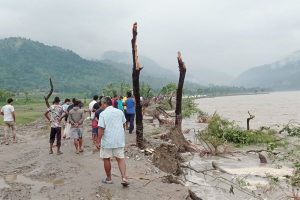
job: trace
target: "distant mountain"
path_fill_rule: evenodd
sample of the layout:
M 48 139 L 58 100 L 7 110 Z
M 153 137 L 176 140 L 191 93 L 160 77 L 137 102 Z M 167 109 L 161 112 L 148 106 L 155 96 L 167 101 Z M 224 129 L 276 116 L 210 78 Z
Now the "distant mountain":
M 198 68 L 194 66 L 189 69 L 191 76 L 189 79 L 189 80 L 199 84 L 206 85 L 211 85 L 209 84 L 218 85 L 230 85 L 230 84 L 234 78 L 234 77 L 226 73 L 220 72 L 205 68 Z
M 132 66 L 131 55 L 115 52 L 106 53 L 102 60 L 98 61 L 93 61 L 85 59 L 73 52 L 56 46 L 50 46 L 28 39 L 12 37 L 0 40 L 0 89 L 6 89 L 16 91 L 24 91 L 29 90 L 46 91 L 49 87 L 48 78 L 51 76 L 53 80 L 55 90 L 61 92 L 72 92 L 90 94 L 98 92 L 105 86 L 111 83 L 132 83 L 131 78 Z M 141 73 L 140 81 L 150 85 L 156 89 L 160 88 L 168 83 L 178 81 L 178 74 L 163 68 L 154 61 L 145 57 L 140 57 L 142 63 L 144 68 Z M 186 82 L 186 86 L 190 88 L 197 88 L 199 85 Z
M 131 78 L 129 74 L 123 74 L 118 72 L 118 69 L 113 66 L 97 61 L 92 61 L 81 58 L 80 56 L 69 50 L 54 46 L 49 46 L 28 39 L 18 38 L 8 38 L 0 40 L 0 82 L 1 88 L 12 90 L 47 90 L 48 86 L 48 79 L 50 75 L 54 82 L 56 91 L 67 92 L 99 92 L 100 88 L 111 82 L 119 81 L 129 82 Z
M 249 87 L 256 87 L 267 88 L 275 90 L 300 90 L 300 50 L 291 55 L 281 60 L 271 64 L 268 64 L 252 68 L 246 71 L 240 75 L 234 80 L 233 84 L 235 85 Z
M 218 72 L 208 69 L 193 67 L 188 66 L 187 74 L 186 79 L 187 84 L 194 84 L 207 85 L 211 84 L 218 85 L 229 85 L 233 78 L 227 74 Z M 178 71 L 176 67 L 174 70 L 167 69 L 160 65 L 156 62 L 150 58 L 139 54 L 139 59 L 141 64 L 143 68 L 141 75 L 142 78 L 153 77 L 160 78 L 165 82 L 178 82 Z M 132 70 L 132 57 L 131 53 L 125 52 L 112 51 L 108 51 L 102 54 L 101 59 L 110 63 L 119 64 L 119 69 L 124 70 Z
M 164 79 L 169 82 L 176 81 L 177 83 L 178 77 L 178 73 L 176 73 L 161 66 L 153 60 L 145 56 L 139 55 L 139 60 L 143 68 L 141 73 L 141 77 L 153 77 L 160 78 Z M 104 53 L 103 54 L 101 59 L 106 62 L 109 63 L 117 64 L 119 70 L 131 71 L 132 69 L 132 54 L 127 52 L 109 51 L 108 51 Z

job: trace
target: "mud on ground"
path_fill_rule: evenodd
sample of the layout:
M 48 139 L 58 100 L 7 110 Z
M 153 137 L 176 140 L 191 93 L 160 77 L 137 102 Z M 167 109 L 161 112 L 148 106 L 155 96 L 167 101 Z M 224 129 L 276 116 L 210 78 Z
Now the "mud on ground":
M 84 131 L 84 152 L 79 155 L 75 154 L 73 143 L 71 140 L 62 140 L 62 155 L 48 155 L 48 144 L 50 128 L 45 120 L 41 119 L 33 123 L 18 127 L 17 135 L 18 137 L 18 143 L 8 145 L 0 144 L 0 199 L 9 200 L 25 200 L 29 199 L 38 200 L 42 200 L 46 199 L 53 200 L 86 199 L 91 200 L 98 199 L 105 200 L 109 199 L 148 200 L 157 199 L 166 200 L 170 199 L 175 200 L 179 200 L 186 199 L 188 195 L 188 189 L 178 184 L 163 183 L 162 180 L 166 174 L 152 165 L 151 156 L 147 156 L 133 145 L 135 141 L 135 134 L 130 135 L 126 131 L 126 157 L 127 169 L 131 184 L 128 188 L 123 188 L 120 183 L 120 176 L 117 164 L 114 160 L 112 164 L 113 168 L 112 171 L 114 184 L 108 185 L 101 183 L 101 179 L 105 177 L 102 162 L 99 157 L 98 152 L 94 152 L 94 147 L 91 140 L 91 133 L 89 130 L 90 121 L 86 121 Z M 153 131 L 153 127 L 146 125 L 145 132 L 149 132 Z M 0 140 L 3 141 L 3 127 L 0 127 Z

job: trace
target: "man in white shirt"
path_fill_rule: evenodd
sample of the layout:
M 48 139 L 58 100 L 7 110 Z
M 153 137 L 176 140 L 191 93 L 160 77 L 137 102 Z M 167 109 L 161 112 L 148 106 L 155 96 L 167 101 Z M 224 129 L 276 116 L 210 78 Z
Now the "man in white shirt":
M 121 183 L 124 187 L 129 185 L 128 179 L 126 175 L 126 168 L 124 151 L 125 143 L 125 124 L 126 120 L 124 115 L 122 111 L 113 107 L 111 99 L 108 97 L 103 97 L 101 100 L 101 108 L 105 109 L 100 113 L 99 117 L 98 126 L 98 147 L 100 150 L 100 158 L 102 158 L 104 162 L 104 167 L 106 174 L 106 178 L 102 180 L 103 183 L 112 184 L 111 168 L 111 164 L 110 159 L 115 156 L 121 173 L 121 179 L 122 177 Z
M 13 99 L 11 98 L 10 97 L 7 101 L 7 105 L 3 106 L 1 109 L 1 115 L 5 116 L 4 117 L 4 122 L 5 128 L 4 126 L 5 138 L 5 144 L 8 145 L 9 143 L 9 138 L 8 133 L 10 128 L 12 129 L 13 135 L 13 143 L 16 143 L 16 128 L 15 124 L 16 120 L 16 116 L 14 111 L 14 107 L 12 105 Z
M 93 120 L 95 116 L 95 112 L 93 108 L 94 107 L 94 103 L 95 105 L 98 101 L 98 97 L 96 94 L 93 98 L 93 99 L 89 104 L 89 112 L 91 119 L 92 120 Z

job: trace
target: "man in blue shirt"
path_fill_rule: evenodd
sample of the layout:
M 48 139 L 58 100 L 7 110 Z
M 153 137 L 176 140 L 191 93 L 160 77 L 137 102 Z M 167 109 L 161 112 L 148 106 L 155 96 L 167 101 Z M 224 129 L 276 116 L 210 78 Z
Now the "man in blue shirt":
M 126 115 L 127 115 L 126 118 L 127 122 L 126 123 L 130 122 L 129 129 L 129 134 L 131 134 L 134 128 L 135 109 L 135 101 L 133 97 L 132 96 L 131 92 L 129 92 L 127 93 L 126 108 L 127 106 Z
M 126 121 L 125 117 L 122 111 L 113 107 L 111 99 L 108 97 L 103 97 L 101 100 L 101 107 L 105 110 L 100 113 L 99 117 L 98 126 L 98 147 L 100 150 L 100 158 L 102 158 L 104 162 L 104 167 L 106 174 L 106 178 L 102 180 L 103 183 L 112 184 L 111 169 L 111 165 L 110 158 L 115 157 L 118 163 L 119 169 L 121 173 L 122 179 L 121 185 L 125 186 L 129 185 L 128 179 L 126 175 L 126 168 L 124 151 L 125 143 L 125 134 L 124 125 Z

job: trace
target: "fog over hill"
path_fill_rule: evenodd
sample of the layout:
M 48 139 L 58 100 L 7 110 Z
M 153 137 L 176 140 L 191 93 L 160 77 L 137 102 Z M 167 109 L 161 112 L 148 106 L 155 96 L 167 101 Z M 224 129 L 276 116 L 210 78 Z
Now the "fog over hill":
M 41 90 L 43 91 L 48 89 L 48 78 L 51 76 L 55 85 L 55 90 L 62 92 L 73 92 L 92 93 L 99 92 L 101 88 L 111 83 L 131 83 L 131 67 L 130 63 L 123 64 L 114 58 L 113 61 L 105 60 L 100 61 L 94 60 L 88 60 L 81 57 L 72 51 L 55 46 L 49 46 L 42 43 L 22 38 L 13 37 L 0 40 L 0 81 L 1 89 L 6 89 L 15 91 L 36 90 Z M 170 82 L 177 82 L 178 74 L 165 69 L 160 66 L 150 59 L 143 57 L 145 68 L 142 72 L 140 81 L 148 84 L 152 87 L 156 89 L 160 88 Z M 191 88 L 200 86 L 187 81 L 186 86 Z
M 275 90 L 300 90 L 300 50 L 283 59 L 273 63 L 260 66 L 252 68 L 244 72 L 236 78 L 233 82 L 234 85 L 249 87 L 260 87 L 269 88 Z

